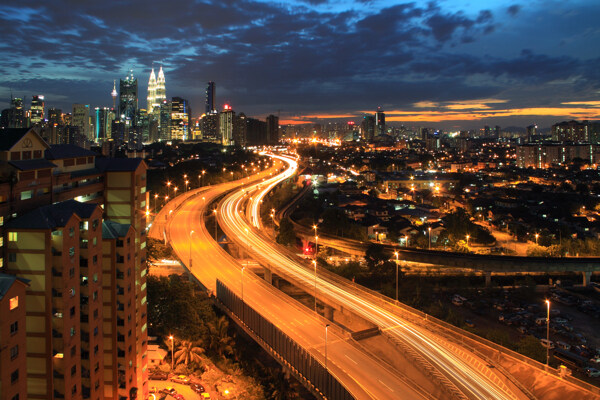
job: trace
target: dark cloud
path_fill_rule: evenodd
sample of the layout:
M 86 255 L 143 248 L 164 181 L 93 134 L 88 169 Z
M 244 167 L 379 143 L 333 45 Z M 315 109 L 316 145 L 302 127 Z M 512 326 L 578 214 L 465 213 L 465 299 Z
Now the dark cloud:
M 517 4 L 516 4 L 509 6 L 507 9 L 507 13 L 512 16 L 516 16 L 519 12 L 521 10 L 522 6 Z

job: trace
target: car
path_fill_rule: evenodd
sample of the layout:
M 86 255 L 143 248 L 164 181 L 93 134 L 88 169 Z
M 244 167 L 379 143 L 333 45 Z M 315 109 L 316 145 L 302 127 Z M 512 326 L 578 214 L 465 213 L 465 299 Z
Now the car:
M 465 320 L 465 324 L 467 327 L 471 327 L 471 328 L 475 327 L 475 325 L 471 320 L 467 319 Z
M 171 395 L 171 396 L 177 393 L 176 389 L 172 387 L 167 387 L 162 389 L 158 392 L 161 394 L 167 395 Z
M 554 318 L 553 321 L 554 322 L 557 324 L 566 324 L 568 321 L 564 318 L 556 317 L 558 318 Z
M 550 341 L 546 339 L 541 339 L 540 341 L 543 347 L 549 348 L 550 349 L 554 349 L 555 347 L 555 345 L 553 341 Z
M 149 375 L 149 379 L 152 380 L 167 380 L 168 378 L 168 374 L 164 372 L 158 371 L 155 372 Z
M 584 371 L 588 376 L 589 377 L 600 377 L 600 370 L 594 368 L 588 367 L 584 369 Z
M 174 382 L 182 384 L 189 384 L 190 380 L 190 378 L 184 375 L 179 375 L 171 378 L 171 381 Z
M 590 359 L 590 362 L 597 364 L 600 364 L 600 356 L 596 355 L 596 356 Z
M 561 341 L 557 341 L 556 344 L 559 348 L 569 351 L 571 349 L 571 345 L 565 342 Z
M 194 392 L 195 391 L 197 394 L 201 394 L 205 392 L 206 392 L 204 386 L 198 383 L 190 383 L 190 386 Z

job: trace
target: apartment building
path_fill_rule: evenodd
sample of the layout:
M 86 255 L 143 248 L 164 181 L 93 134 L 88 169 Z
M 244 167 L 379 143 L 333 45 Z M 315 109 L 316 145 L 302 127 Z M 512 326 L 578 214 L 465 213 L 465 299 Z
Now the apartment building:
M 28 304 L 26 324 L 27 340 L 33 347 L 28 351 L 27 386 L 30 398 L 61 398 L 101 399 L 109 392 L 116 399 L 129 398 L 129 390 L 137 389 L 139 398 L 147 399 L 146 271 L 146 164 L 140 159 L 118 159 L 98 158 L 96 153 L 71 145 L 49 145 L 32 129 L 0 129 L 0 225 L 1 243 L 0 271 L 33 280 L 27 292 Z M 105 256 L 103 238 L 104 223 L 109 221 L 127 226 L 132 249 L 130 253 L 132 287 L 131 334 L 133 342 L 122 348 L 127 354 L 115 363 L 127 382 L 124 389 L 119 386 L 119 380 L 107 373 L 103 360 L 109 361 L 104 346 L 111 342 L 106 333 L 118 335 L 119 328 L 111 330 L 106 327 L 118 313 L 106 313 L 104 303 L 112 301 L 112 291 L 118 291 L 110 278 L 103 282 Z M 110 254 L 117 258 L 123 252 L 119 251 Z M 75 361 L 79 362 L 72 370 Z

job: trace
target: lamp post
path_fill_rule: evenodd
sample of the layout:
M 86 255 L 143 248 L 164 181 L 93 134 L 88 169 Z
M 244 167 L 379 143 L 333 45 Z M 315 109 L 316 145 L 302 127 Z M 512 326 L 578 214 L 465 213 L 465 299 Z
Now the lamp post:
M 549 363 L 549 355 L 550 343 L 549 339 L 550 325 L 549 327 L 550 319 L 550 303 L 548 299 L 545 300 L 545 301 L 547 305 L 547 330 L 546 357 L 546 364 L 548 367 Z
M 539 235 L 537 232 L 535 235 L 536 246 L 538 245 L 538 241 Z
M 185 180 L 185 190 L 187 193 L 188 188 L 189 180 Z
M 428 227 L 428 232 L 429 246 L 429 250 L 431 250 L 431 227 Z
M 242 266 L 241 271 L 241 291 L 242 301 L 244 301 L 244 281 L 243 283 L 244 273 L 245 268 L 246 267 Z
M 189 250 L 189 264 L 190 270 L 192 267 L 192 257 L 191 253 L 192 243 L 192 235 L 194 234 L 194 230 L 191 230 L 190 233 Z
M 170 195 L 170 187 L 172 183 L 169 181 L 168 180 L 166 184 L 168 188 L 168 195 Z
M 470 235 L 467 234 L 466 237 L 466 244 L 468 248 L 469 245 L 469 241 Z
M 171 342 L 171 346 L 172 360 L 172 372 L 174 369 L 174 339 L 173 335 L 170 335 L 169 338 Z
M 312 262 L 314 266 L 314 304 L 315 314 L 317 311 L 317 262 L 318 261 L 314 260 Z
M 178 187 L 174 187 L 174 196 L 172 197 L 176 197 L 176 192 L 177 194 Z
M 156 203 L 157 199 L 159 196 L 160 195 L 156 194 L 154 196 L 154 209 L 156 214 L 157 210 L 156 212 L 157 209 L 157 207 Z
M 396 251 L 394 254 L 396 258 L 396 301 L 398 301 L 398 261 L 399 253 Z
M 218 241 L 217 234 L 217 211 L 216 207 L 213 211 L 214 215 L 214 221 L 215 237 L 215 241 L 219 242 Z
M 315 251 L 314 256 L 315 260 L 316 260 L 318 252 L 318 240 L 317 231 L 318 227 L 315 223 L 313 226 L 313 228 L 315 232 Z
M 325 329 L 325 367 L 327 371 L 328 367 L 327 365 L 328 363 L 327 346 L 327 340 L 328 328 L 330 325 L 331 324 L 326 324 Z

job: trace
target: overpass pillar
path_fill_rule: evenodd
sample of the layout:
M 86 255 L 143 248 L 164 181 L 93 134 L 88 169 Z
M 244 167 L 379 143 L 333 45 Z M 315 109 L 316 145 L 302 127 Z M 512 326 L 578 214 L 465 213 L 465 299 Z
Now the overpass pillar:
M 490 271 L 486 271 L 484 274 L 485 278 L 485 286 L 487 287 L 491 286 L 491 273 Z
M 590 271 L 586 271 L 582 273 L 583 275 L 583 285 L 584 287 L 589 285 L 591 281 L 592 272 Z
M 273 281 L 272 272 L 270 269 L 265 267 L 264 270 L 264 279 L 268 284 L 272 284 Z

